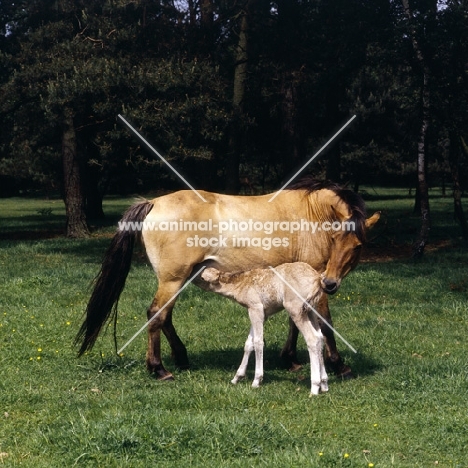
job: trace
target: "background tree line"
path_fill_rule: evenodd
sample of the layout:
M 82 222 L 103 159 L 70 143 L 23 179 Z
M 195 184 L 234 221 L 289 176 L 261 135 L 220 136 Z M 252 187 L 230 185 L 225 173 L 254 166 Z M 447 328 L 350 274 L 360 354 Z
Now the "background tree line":
M 315 174 L 349 184 L 357 191 L 362 183 L 385 183 L 414 187 L 422 221 L 415 254 L 423 253 L 430 226 L 428 187 L 436 184 L 453 190 L 454 210 L 466 239 L 468 232 L 461 201 L 462 191 L 468 186 L 468 0 L 280 0 L 275 2 L 263 0 L 50 0 L 0 1 L 0 117 L 0 193 L 9 195 L 32 188 L 61 192 L 66 204 L 69 236 L 86 236 L 90 219 L 102 217 L 102 198 L 106 192 L 128 193 L 182 188 L 180 181 L 117 122 L 117 114 L 123 114 L 198 188 L 236 193 L 242 190 L 265 191 L 275 189 L 352 115 L 358 115 L 344 137 L 328 148 L 327 155 L 313 164 Z

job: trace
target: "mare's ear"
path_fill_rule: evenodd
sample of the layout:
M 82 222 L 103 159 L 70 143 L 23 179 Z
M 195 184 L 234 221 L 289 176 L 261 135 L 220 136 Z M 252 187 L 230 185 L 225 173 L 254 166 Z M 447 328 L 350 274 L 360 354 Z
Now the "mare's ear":
M 379 211 L 377 212 L 376 212 L 370 217 L 366 219 L 365 224 L 367 229 L 371 229 L 377 222 L 380 218 L 381 212 Z
M 214 268 L 209 267 L 211 268 L 206 268 L 201 274 L 201 278 L 206 281 L 210 283 L 219 283 L 219 279 L 220 271 Z

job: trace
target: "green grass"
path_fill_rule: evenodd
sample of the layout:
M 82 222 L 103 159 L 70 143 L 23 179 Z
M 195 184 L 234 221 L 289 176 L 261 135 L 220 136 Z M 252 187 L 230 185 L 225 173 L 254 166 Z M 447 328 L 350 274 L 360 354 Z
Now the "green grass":
M 124 352 L 122 359 L 115 356 L 112 327 L 99 339 L 93 351 L 79 360 L 72 344 L 90 293 L 90 283 L 97 272 L 112 226 L 99 231 L 91 239 L 78 241 L 46 236 L 46 230 L 60 230 L 64 210 L 58 201 L 11 199 L 0 201 L 1 230 L 0 253 L 0 460 L 1 466 L 54 467 L 182 467 L 368 467 L 370 462 L 376 467 L 468 467 L 468 414 L 466 407 L 468 388 L 467 334 L 468 296 L 467 253 L 452 222 L 450 200 L 436 196 L 431 200 L 435 219 L 442 227 L 433 226 L 436 240 L 447 239 L 449 247 L 428 254 L 417 264 L 406 259 L 390 262 L 364 263 L 344 281 L 340 290 L 330 301 L 335 326 L 358 351 L 356 355 L 338 340 L 338 347 L 358 378 L 343 382 L 330 375 L 330 393 L 310 399 L 308 365 L 297 374 L 284 370 L 278 355 L 287 333 L 286 314 L 278 314 L 266 323 L 265 378 L 262 388 L 252 390 L 253 361 L 249 369 L 249 379 L 234 386 L 229 383 L 241 358 L 249 324 L 246 312 L 237 305 L 189 286 L 182 294 L 174 313 L 174 323 L 190 354 L 191 371 L 175 373 L 176 381 L 160 383 L 145 373 L 146 333 L 142 333 Z M 144 257 L 137 254 L 119 305 L 117 340 L 121 347 L 145 322 L 145 312 L 157 287 L 152 272 Z M 376 195 L 368 188 L 369 208 L 385 210 L 388 228 L 377 232 L 376 244 L 412 242 L 412 202 L 395 190 L 378 190 Z M 105 205 L 112 221 L 132 200 L 112 198 Z M 174 372 L 169 348 L 164 341 L 163 356 L 166 366 Z M 21 240 L 21 232 L 36 230 L 37 239 Z M 307 354 L 301 338 L 299 355 L 306 363 Z M 401 231 L 392 232 L 399 218 Z

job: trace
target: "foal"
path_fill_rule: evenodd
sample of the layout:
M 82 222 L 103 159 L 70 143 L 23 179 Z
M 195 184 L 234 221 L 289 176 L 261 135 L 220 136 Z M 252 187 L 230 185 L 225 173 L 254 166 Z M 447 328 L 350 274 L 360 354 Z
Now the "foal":
M 245 343 L 243 359 L 231 383 L 235 384 L 246 375 L 246 370 L 250 354 L 254 349 L 256 358 L 255 375 L 252 386 L 258 388 L 263 378 L 263 324 L 267 318 L 283 309 L 287 310 L 290 316 L 304 337 L 309 352 L 311 377 L 311 394 L 328 391 L 328 380 L 323 361 L 323 338 L 317 318 L 308 305 L 316 306 L 323 293 L 320 284 L 320 276 L 312 267 L 304 262 L 279 264 L 275 269 L 256 269 L 239 273 L 224 273 L 214 268 L 207 268 L 193 281 L 196 285 L 205 290 L 214 292 L 234 300 L 243 306 L 247 307 L 251 323 L 250 333 Z

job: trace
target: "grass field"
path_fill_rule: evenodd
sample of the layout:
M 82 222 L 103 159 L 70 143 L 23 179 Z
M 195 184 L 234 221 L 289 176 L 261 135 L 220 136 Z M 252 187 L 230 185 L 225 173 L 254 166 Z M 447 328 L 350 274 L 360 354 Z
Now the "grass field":
M 61 201 L 34 199 L 0 199 L 0 465 L 8 467 L 238 467 L 468 467 L 468 343 L 468 253 L 453 219 L 451 200 L 433 191 L 431 201 L 434 223 L 432 233 L 433 245 L 418 264 L 407 259 L 405 254 L 418 227 L 418 217 L 412 214 L 412 200 L 404 190 L 367 188 L 368 211 L 384 210 L 384 219 L 377 229 L 367 259 L 344 281 L 339 292 L 330 301 L 335 326 L 358 351 L 356 355 L 338 340 L 339 350 L 358 378 L 343 382 L 330 375 L 329 393 L 310 399 L 308 365 L 296 374 L 284 369 L 278 355 L 287 334 L 287 318 L 283 312 L 266 323 L 265 378 L 261 389 L 250 388 L 253 366 L 251 362 L 249 379 L 234 386 L 229 383 L 240 361 L 249 325 L 246 312 L 235 304 L 190 286 L 182 293 L 174 313 L 174 323 L 188 349 L 192 367 L 190 371 L 176 372 L 165 341 L 162 353 L 166 366 L 175 373 L 176 381 L 160 383 L 145 373 L 146 333 L 142 333 L 119 357 L 115 357 L 112 327 L 98 341 L 92 352 L 79 359 L 72 344 L 90 293 L 90 286 L 119 215 L 132 200 L 111 198 L 104 203 L 110 226 L 99 228 L 89 240 L 69 240 L 59 235 L 65 218 Z M 137 252 L 119 307 L 117 339 L 121 346 L 145 323 L 145 312 L 156 289 L 153 274 L 143 255 Z M 300 340 L 300 357 L 307 362 L 305 344 Z

